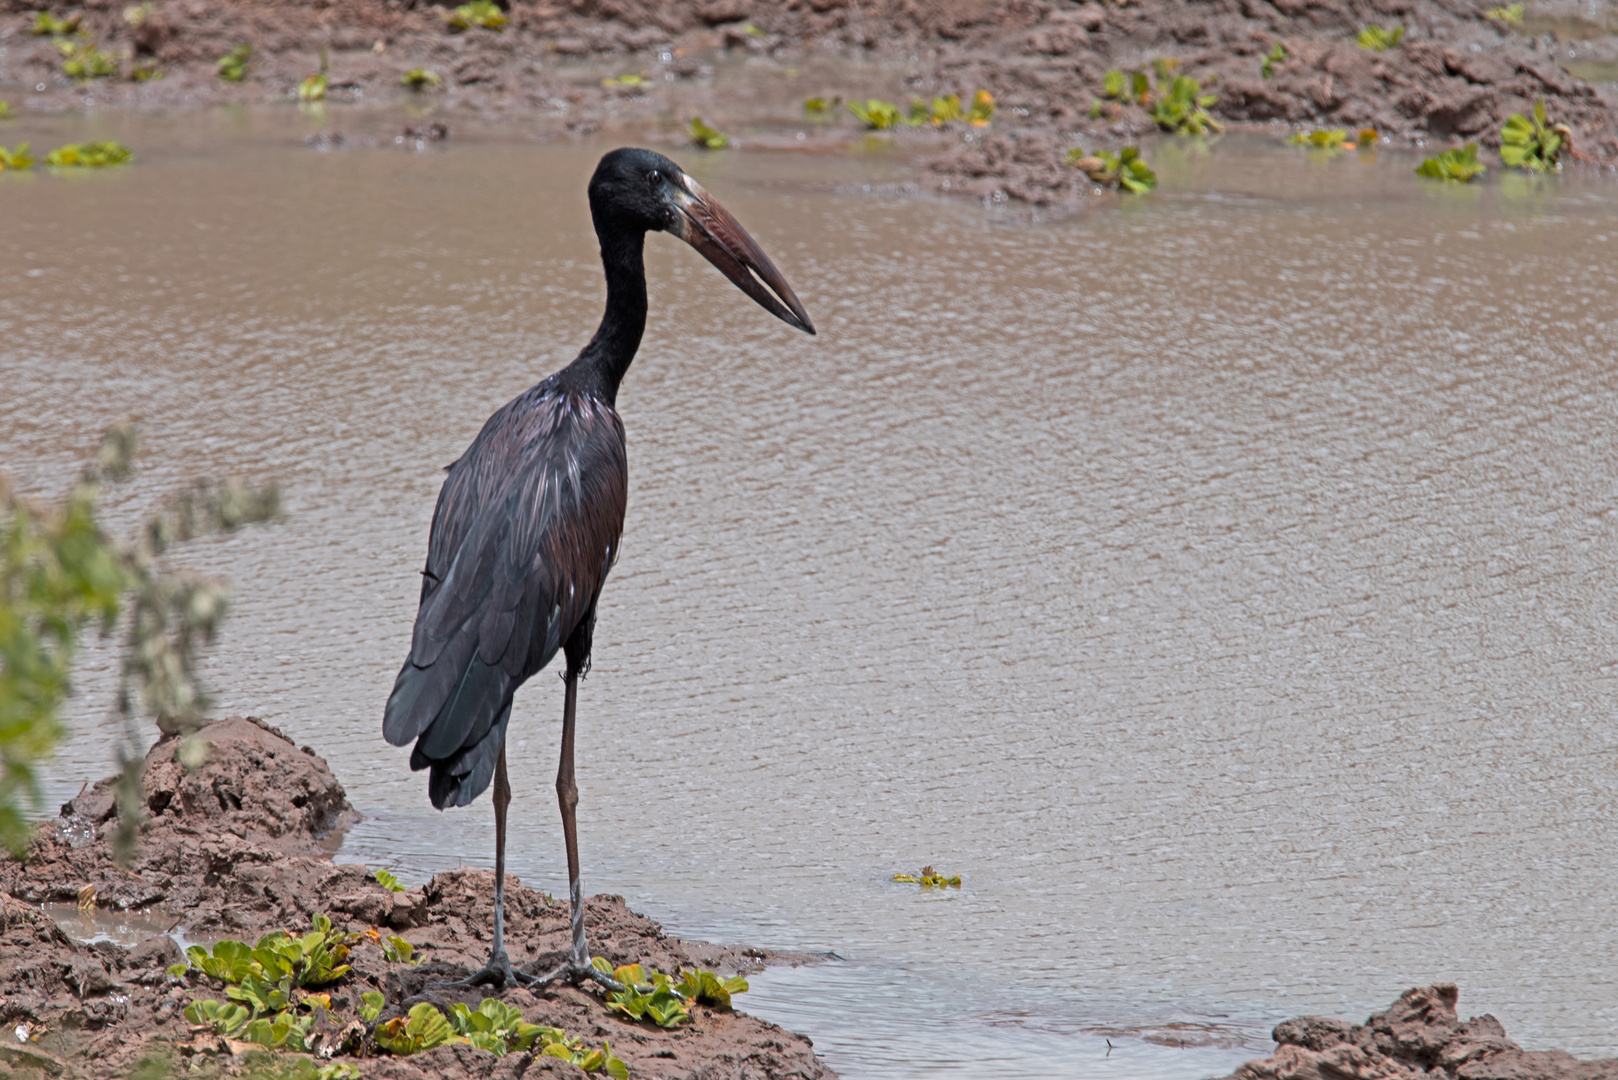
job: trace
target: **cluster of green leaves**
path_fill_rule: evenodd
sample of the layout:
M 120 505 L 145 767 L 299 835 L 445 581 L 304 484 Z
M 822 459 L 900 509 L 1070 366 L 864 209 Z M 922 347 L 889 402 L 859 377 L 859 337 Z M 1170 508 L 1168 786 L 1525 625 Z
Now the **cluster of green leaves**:
M 902 114 L 897 105 L 880 99 L 849 103 L 846 108 L 868 128 L 874 130 L 889 130 L 901 124 L 914 127 L 928 124 L 939 126 L 953 122 L 964 122 L 974 127 L 984 127 L 990 123 L 996 111 L 996 103 L 992 94 L 983 88 L 974 93 L 971 104 L 963 109 L 959 95 L 953 94 L 935 97 L 929 103 L 913 97 L 908 114 Z M 824 99 L 814 98 L 805 103 L 806 110 L 813 114 L 824 112 L 836 104 L 837 98 L 828 104 Z
M 731 996 L 749 990 L 747 980 L 741 976 L 722 978 L 712 971 L 700 969 L 681 970 L 678 980 L 661 972 L 648 972 L 639 963 L 612 968 L 604 959 L 597 957 L 591 962 L 599 970 L 612 976 L 623 988 L 608 995 L 607 1008 L 637 1020 L 649 1020 L 660 1027 L 671 1029 L 689 1021 L 689 1007 L 696 1003 L 724 1009 L 732 1008 Z
M 163 78 L 164 74 L 156 59 L 148 57 L 137 61 L 132 65 L 130 73 L 131 79 L 137 82 L 144 82 Z
M 319 102 L 325 99 L 330 77 L 326 72 L 319 72 L 303 79 L 299 84 L 297 90 L 297 99 L 301 102 Z
M 842 100 L 840 96 L 835 96 L 829 99 L 822 97 L 813 97 L 805 100 L 804 107 L 806 114 L 813 117 L 824 117 L 834 112 Z
M 1217 94 L 1204 94 L 1199 80 L 1180 74 L 1178 60 L 1160 59 L 1153 64 L 1156 76 L 1156 86 L 1151 75 L 1144 68 L 1127 73 L 1117 68 L 1104 73 L 1102 92 L 1103 98 L 1121 104 L 1138 104 L 1146 109 L 1151 119 L 1163 130 L 1184 135 L 1203 135 L 1210 131 L 1223 131 L 1223 125 L 1205 110 L 1217 102 Z M 1096 98 L 1090 110 L 1091 119 L 1102 115 L 1104 101 Z
M 110 77 L 118 74 L 118 61 L 114 55 L 102 50 L 96 40 L 84 38 L 58 38 L 55 43 L 62 54 L 62 71 L 64 75 L 79 81 Z
M 59 19 L 44 11 L 39 11 L 30 29 L 31 34 L 38 36 L 67 36 L 78 32 L 83 16 L 78 13 Z
M 1497 6 L 1490 9 L 1485 13 L 1485 18 L 1503 25 L 1522 25 L 1525 11 L 1523 4 L 1517 3 L 1506 6 Z
M 1261 74 L 1263 78 L 1270 79 L 1274 77 L 1274 65 L 1284 60 L 1288 53 L 1278 40 L 1264 59 L 1261 65 Z
M 1543 100 L 1535 103 L 1530 118 L 1517 113 L 1509 116 L 1501 130 L 1501 155 L 1503 163 L 1509 167 L 1519 167 L 1529 171 L 1540 172 L 1560 169 L 1560 155 L 1564 145 L 1563 125 L 1552 126 L 1549 122 Z
M 1114 153 L 1102 149 L 1086 154 L 1079 149 L 1070 150 L 1068 155 L 1069 163 L 1084 172 L 1093 182 L 1133 193 L 1144 193 L 1155 188 L 1157 181 L 1155 172 L 1141 159 L 1139 148 L 1131 146 Z
M 1349 138 L 1349 133 L 1343 129 L 1318 129 L 1308 132 L 1297 132 L 1288 141 L 1295 145 L 1317 148 L 1341 148 Z
M 1467 182 L 1487 170 L 1477 159 L 1478 146 L 1474 143 L 1424 159 L 1415 171 L 1421 176 L 1449 181 Z
M 464 1004 L 453 1004 L 448 1015 L 429 1002 L 418 1003 L 406 1014 L 376 1026 L 373 1034 L 378 1044 L 391 1053 L 406 1056 L 445 1045 L 465 1043 L 501 1056 L 511 1052 L 531 1050 L 569 1062 L 586 1072 L 604 1072 L 615 1080 L 627 1080 L 628 1070 L 624 1063 L 613 1055 L 607 1042 L 597 1049 L 588 1049 L 579 1036 L 568 1037 L 561 1029 L 526 1023 L 517 1009 L 495 999 L 484 999 L 475 1010 Z M 367 1019 L 367 1008 L 361 1010 L 362 1019 L 374 1020 L 382 1005 L 379 999 Z M 372 995 L 366 994 L 367 1007 Z
M 336 929 L 327 915 L 317 914 L 312 918 L 310 932 L 296 938 L 283 931 L 275 931 L 262 937 L 252 947 L 238 940 L 226 939 L 217 942 L 211 952 L 197 945 L 187 949 L 188 965 L 176 965 L 179 975 L 190 968 L 228 984 L 244 985 L 251 981 L 258 985 L 272 986 L 284 983 L 287 993 L 293 984 L 310 989 L 334 983 L 351 969 L 344 963 L 353 944 L 360 939 L 360 935 Z M 233 999 L 244 1000 L 236 992 L 226 991 Z
M 242 43 L 232 48 L 227 54 L 216 61 L 217 74 L 220 79 L 227 82 L 238 83 L 244 79 L 253 54 L 252 44 Z
M 421 68 L 415 68 L 407 71 L 401 77 L 401 84 L 408 89 L 415 91 L 423 91 L 441 88 L 444 80 L 436 72 Z
M 1405 28 L 1401 25 L 1388 30 L 1377 24 L 1370 24 L 1360 31 L 1355 42 L 1361 47 L 1380 53 L 1399 46 L 1405 34 Z
M 694 117 L 686 129 L 689 137 L 694 145 L 706 149 L 716 150 L 724 148 L 729 142 L 729 137 L 716 129 L 704 123 L 701 117 Z
M 924 866 L 919 874 L 914 875 L 902 872 L 894 874 L 891 880 L 904 883 L 914 883 L 926 888 L 961 887 L 961 880 L 960 875 L 947 876 L 938 872 L 931 866 Z
M 506 13 L 490 0 L 471 0 L 452 9 L 441 9 L 441 15 L 450 29 L 454 31 L 464 31 L 475 26 L 497 32 L 503 30 L 508 21 Z
M 126 163 L 132 159 L 133 151 L 111 140 L 78 144 L 67 144 L 51 151 L 44 159 L 44 165 L 55 167 L 83 167 L 98 168 Z
M 20 143 L 11 151 L 0 145 L 0 172 L 7 169 L 22 170 L 30 168 L 33 164 L 35 159 L 29 154 L 30 144 L 25 141 Z
M 380 869 L 374 872 L 374 879 L 386 889 L 391 892 L 405 892 L 405 887 L 392 873 L 385 869 Z

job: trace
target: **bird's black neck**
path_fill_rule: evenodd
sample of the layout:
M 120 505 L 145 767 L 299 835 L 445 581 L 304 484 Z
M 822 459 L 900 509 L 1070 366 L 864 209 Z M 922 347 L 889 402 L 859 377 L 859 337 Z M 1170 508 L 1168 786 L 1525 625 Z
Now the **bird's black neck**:
M 635 356 L 644 332 L 648 306 L 643 255 L 644 232 L 636 230 L 605 230 L 597 228 L 607 285 L 606 309 L 596 333 L 577 358 L 556 377 L 561 384 L 604 400 L 609 405 L 614 405 L 619 385 Z

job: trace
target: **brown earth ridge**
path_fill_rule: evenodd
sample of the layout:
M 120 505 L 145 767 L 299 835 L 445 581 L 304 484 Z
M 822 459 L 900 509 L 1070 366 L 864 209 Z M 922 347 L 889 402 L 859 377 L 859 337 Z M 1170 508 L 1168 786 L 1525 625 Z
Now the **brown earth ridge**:
M 1507 1038 L 1502 1024 L 1490 1014 L 1460 1022 L 1456 1009 L 1459 991 L 1453 982 L 1409 989 L 1385 1011 L 1373 1014 L 1362 1026 L 1328 1018 L 1308 1016 L 1286 1020 L 1274 1029 L 1272 1038 L 1280 1045 L 1271 1057 L 1246 1063 L 1224 1080 L 1509 1080 L 1618 1080 L 1618 1058 L 1584 1061 L 1562 1051 L 1526 1051 Z
M 380 989 L 388 999 L 381 1020 L 398 1014 L 405 999 L 482 966 L 492 931 L 493 873 L 465 868 L 439 874 L 420 889 L 390 892 L 364 867 L 330 862 L 335 830 L 358 818 L 323 760 L 258 720 L 237 717 L 214 722 L 201 731 L 210 748 L 207 763 L 189 772 L 175 759 L 179 739 L 159 741 L 147 755 L 140 849 L 128 871 L 111 861 L 108 838 L 117 821 L 110 780 L 97 783 L 63 806 L 60 816 L 42 824 L 26 861 L 0 860 L 0 1075 L 124 1077 L 146 1056 L 166 1054 L 193 1076 L 239 1072 L 255 1049 L 194 1028 L 182 1014 L 193 997 L 224 999 L 221 988 L 194 974 L 189 987 L 166 973 L 184 957 L 174 939 L 161 932 L 128 948 L 107 940 L 87 945 L 71 938 L 41 904 L 77 902 L 88 886 L 101 908 L 151 912 L 200 942 L 229 937 L 251 941 L 274 929 L 305 933 L 314 914 L 327 913 L 338 927 L 401 936 L 415 947 L 415 965 L 388 962 L 374 940 L 362 939 L 347 959 L 354 970 L 332 987 L 332 1008 L 315 1025 L 325 1047 L 350 1043 L 361 993 Z M 740 1012 L 695 1006 L 690 1024 L 671 1031 L 631 1022 L 607 1010 L 597 994 L 562 985 L 498 994 L 530 1022 L 561 1028 L 595 1046 L 606 1040 L 636 1078 L 689 1077 L 704 1080 L 821 1080 L 835 1075 L 818 1060 L 808 1039 Z M 617 964 L 637 962 L 668 973 L 698 965 L 725 974 L 757 970 L 767 961 L 800 962 L 811 958 L 680 941 L 612 895 L 587 900 L 586 924 L 593 953 Z M 585 1076 L 576 1066 L 555 1058 L 515 1052 L 502 1057 L 461 1044 L 399 1058 L 372 1050 L 361 1060 L 339 1050 L 334 1059 L 359 1063 L 367 1080 L 513 1079 L 526 1075 Z M 570 937 L 568 907 L 507 877 L 507 941 L 513 963 L 548 965 L 565 957 Z M 431 990 L 435 1001 L 477 1003 L 485 992 Z
M 1108 68 L 1135 69 L 1169 58 L 1219 97 L 1211 111 L 1228 124 L 1274 129 L 1371 126 L 1392 143 L 1444 146 L 1473 139 L 1492 149 L 1504 119 L 1543 98 L 1553 120 L 1568 123 L 1582 164 L 1618 166 L 1618 92 L 1579 81 L 1557 65 L 1565 51 L 1552 33 L 1533 37 L 1485 18 L 1491 0 L 876 0 L 581 0 L 511 3 L 507 29 L 451 32 L 436 7 L 414 0 L 155 0 L 133 25 L 123 0 L 85 0 L 56 10 L 83 12 L 85 27 L 129 69 L 143 57 L 160 64 L 165 78 L 139 84 L 122 77 L 77 85 L 61 74 L 61 55 L 48 38 L 28 35 L 37 0 L 0 0 L 0 93 L 24 108 L 181 107 L 218 102 L 287 103 L 321 47 L 329 51 L 332 99 L 398 100 L 402 72 L 421 66 L 444 78 L 438 114 L 520 119 L 543 135 L 657 131 L 677 141 L 680 92 L 706 85 L 704 117 L 721 129 L 747 131 L 732 145 L 791 145 L 786 129 L 809 127 L 808 149 L 853 140 L 859 125 L 844 112 L 828 123 L 806 125 L 796 96 L 774 116 L 760 116 L 751 87 L 795 73 L 791 65 L 820 60 L 851 65 L 891 101 L 989 88 L 1000 106 L 991 128 L 976 131 L 960 124 L 898 133 L 897 139 L 933 153 L 917 188 L 1041 203 L 1082 198 L 1093 190 L 1066 162 L 1066 149 L 1137 142 L 1157 129 L 1141 106 L 1108 104 L 1095 120 L 1089 116 Z M 243 41 L 256 49 L 244 82 L 219 81 L 214 61 Z M 1402 45 L 1379 54 L 1355 45 L 1357 31 L 1372 23 L 1407 30 Z M 642 84 L 605 86 L 601 77 L 609 61 L 647 72 Z M 1618 55 L 1617 25 L 1582 55 Z M 1263 59 L 1277 43 L 1287 54 L 1264 77 Z M 725 62 L 726 56 L 756 59 L 762 69 Z

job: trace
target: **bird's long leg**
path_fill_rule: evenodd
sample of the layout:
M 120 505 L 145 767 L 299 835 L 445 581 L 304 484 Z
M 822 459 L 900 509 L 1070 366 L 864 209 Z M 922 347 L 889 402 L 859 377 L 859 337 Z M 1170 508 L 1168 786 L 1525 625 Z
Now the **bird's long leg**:
M 496 835 L 495 888 L 493 942 L 489 961 L 483 968 L 466 979 L 448 985 L 455 987 L 491 984 L 498 988 L 518 984 L 530 984 L 537 981 L 534 976 L 515 970 L 511 964 L 503 943 L 506 819 L 511 797 L 511 790 L 507 773 L 505 748 L 503 744 L 497 761 L 492 797 L 495 813 Z

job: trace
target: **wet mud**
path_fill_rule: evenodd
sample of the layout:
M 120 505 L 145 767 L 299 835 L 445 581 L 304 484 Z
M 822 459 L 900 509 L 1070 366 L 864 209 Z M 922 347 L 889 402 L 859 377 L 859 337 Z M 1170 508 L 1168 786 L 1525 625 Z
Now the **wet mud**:
M 953 124 L 896 134 L 924 162 L 912 187 L 1039 203 L 1081 199 L 1093 189 L 1067 165 L 1066 150 L 1137 142 L 1158 130 L 1140 103 L 1099 100 L 1108 69 L 1132 70 L 1170 59 L 1219 98 L 1209 111 L 1228 126 L 1374 128 L 1391 143 L 1444 146 L 1473 139 L 1492 149 L 1504 119 L 1544 99 L 1552 119 L 1570 127 L 1575 165 L 1618 164 L 1618 89 L 1583 82 L 1564 70 L 1563 31 L 1532 36 L 1522 26 L 1493 21 L 1471 0 L 1128 0 L 1124 2 L 845 0 L 593 0 L 511 4 L 506 29 L 451 31 L 437 7 L 410 0 L 158 0 L 133 21 L 120 2 L 93 0 L 83 5 L 84 27 L 131 72 L 141 62 L 156 65 L 164 77 L 137 84 L 124 77 L 77 84 L 62 75 L 60 53 L 47 37 L 29 36 L 34 0 L 0 0 L 0 91 L 30 108 L 184 107 L 221 102 L 288 102 L 327 50 L 331 101 L 412 101 L 431 105 L 452 125 L 456 114 L 519 120 L 545 138 L 613 131 L 678 141 L 678 126 L 699 110 L 710 124 L 737 133 L 732 146 L 781 145 L 821 150 L 849 145 L 860 125 L 840 109 L 818 123 L 807 122 L 800 103 L 811 94 L 878 95 L 899 102 L 988 88 L 1000 109 L 989 128 Z M 1594 27 L 1578 44 L 1586 66 L 1618 58 L 1618 27 Z M 256 50 L 242 83 L 220 81 L 215 61 L 241 42 Z M 1356 45 L 1356 34 L 1370 24 L 1406 30 L 1400 46 L 1378 53 Z M 399 85 L 404 71 L 427 68 L 444 81 L 439 91 L 412 95 Z M 630 84 L 603 78 L 619 70 L 640 73 Z M 1285 56 L 1265 65 L 1277 45 Z
M 500 1057 L 459 1044 L 403 1058 L 371 1053 L 351 1029 L 361 993 L 376 988 L 388 998 L 385 1021 L 415 994 L 476 1005 L 485 992 L 435 990 L 436 984 L 469 974 L 486 960 L 492 928 L 493 874 L 465 868 L 440 874 L 418 889 L 390 892 L 364 867 L 329 861 L 342 827 L 358 818 L 323 760 L 256 719 L 229 718 L 202 729 L 210 751 L 202 767 L 188 771 L 177 760 L 178 739 L 159 742 L 148 754 L 144 785 L 145 816 L 138 855 L 127 871 L 112 861 L 108 840 L 117 822 L 110 779 L 87 789 L 41 826 L 27 860 L 0 859 L 0 1030 L 17 1035 L 0 1043 L 0 1073 L 121 1077 L 154 1052 L 229 1073 L 257 1049 L 193 1027 L 182 1014 L 190 999 L 224 994 L 182 986 L 165 971 L 184 957 L 174 936 L 162 932 L 129 944 L 75 941 L 43 906 L 84 901 L 92 888 L 97 908 L 142 912 L 187 940 L 206 944 L 223 937 L 251 940 L 274 929 L 303 933 L 316 913 L 328 914 L 339 928 L 401 936 L 415 947 L 413 966 L 386 961 L 377 939 L 362 939 L 348 958 L 354 970 L 333 987 L 334 1006 L 316 1028 L 340 1061 L 361 1053 L 368 1078 L 519 1076 L 534 1070 L 583 1076 L 577 1068 L 554 1058 L 515 1053 Z M 538 990 L 512 989 L 498 995 L 532 1022 L 558 1027 L 595 1045 L 605 1038 L 634 1075 L 718 1078 L 820 1078 L 834 1075 L 818 1061 L 808 1039 L 741 1013 L 695 1006 L 690 1024 L 672 1031 L 621 1020 L 591 991 L 563 985 Z M 617 895 L 588 899 L 585 921 L 593 952 L 617 965 L 635 962 L 667 972 L 698 965 L 725 974 L 757 970 L 768 962 L 804 963 L 813 958 L 681 941 L 627 908 Z M 565 957 L 570 934 L 567 903 L 534 891 L 507 876 L 507 947 L 514 964 L 545 968 Z
M 1490 1014 L 1460 1022 L 1456 1008 L 1460 991 L 1453 982 L 1409 989 L 1385 1011 L 1373 1014 L 1361 1026 L 1330 1018 L 1307 1016 L 1288 1020 L 1275 1027 L 1272 1038 L 1280 1045 L 1269 1058 L 1244 1064 L 1225 1080 L 1410 1080 L 1417 1078 L 1468 1080 L 1618 1080 L 1618 1058 L 1582 1061 L 1563 1051 L 1526 1051 L 1509 1039 L 1502 1024 Z

